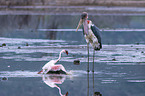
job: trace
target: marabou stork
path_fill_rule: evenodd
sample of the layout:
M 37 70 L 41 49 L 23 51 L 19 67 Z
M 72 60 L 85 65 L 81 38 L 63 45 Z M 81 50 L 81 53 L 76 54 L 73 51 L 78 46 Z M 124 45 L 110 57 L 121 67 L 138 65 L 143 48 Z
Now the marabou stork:
M 63 65 L 59 64 L 55 65 L 61 58 L 61 55 L 64 51 L 68 56 L 68 51 L 63 49 L 60 53 L 59 56 L 60 57 L 56 60 L 52 60 L 47 63 L 43 66 L 41 71 L 37 73 L 39 74 L 43 73 L 44 74 L 67 74 L 67 73 Z
M 94 73 L 94 59 L 95 51 L 98 51 L 102 48 L 101 37 L 99 28 L 95 26 L 92 22 L 93 21 L 88 20 L 88 13 L 86 12 L 84 12 L 81 14 L 81 18 L 77 27 L 76 33 L 77 32 L 80 26 L 81 25 L 82 25 L 83 33 L 87 43 L 88 55 L 88 70 L 87 70 L 89 73 L 89 44 L 90 42 L 94 50 L 93 53 L 93 70 L 92 70 Z

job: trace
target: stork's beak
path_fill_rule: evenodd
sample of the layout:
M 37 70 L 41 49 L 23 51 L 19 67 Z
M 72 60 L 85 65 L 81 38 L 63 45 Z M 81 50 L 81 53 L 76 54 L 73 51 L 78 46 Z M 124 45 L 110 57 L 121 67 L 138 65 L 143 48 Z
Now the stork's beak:
M 79 24 L 78 24 L 76 32 L 77 32 L 81 24 L 82 25 L 83 23 L 83 30 L 84 34 L 88 34 L 88 27 L 87 18 L 83 19 L 80 19 Z
M 77 32 L 81 24 L 82 25 L 83 24 L 83 20 L 81 18 L 80 20 L 77 27 L 76 32 Z

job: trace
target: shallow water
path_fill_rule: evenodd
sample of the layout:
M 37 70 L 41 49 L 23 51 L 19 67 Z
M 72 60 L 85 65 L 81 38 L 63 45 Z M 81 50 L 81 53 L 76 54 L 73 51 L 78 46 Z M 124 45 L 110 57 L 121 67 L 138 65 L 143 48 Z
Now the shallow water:
M 79 20 L 79 15 L 68 16 L 70 15 L 23 15 L 1 15 L 0 20 L 4 24 L 1 24 L 0 36 L 0 95 L 5 96 L 41 96 L 45 95 L 54 96 L 61 96 L 61 94 L 66 94 L 68 91 L 68 96 L 93 96 L 93 92 L 100 92 L 104 96 L 145 96 L 144 88 L 145 90 L 145 47 L 144 22 L 145 16 L 135 16 L 113 15 L 91 15 L 90 18 L 102 31 L 102 37 L 103 47 L 101 51 L 97 51 L 95 55 L 95 73 L 92 72 L 93 51 L 90 45 L 90 73 L 87 72 L 87 48 L 81 29 L 78 33 L 74 32 L 75 29 Z M 69 54 L 62 54 L 62 57 L 58 64 L 62 64 L 71 75 L 41 75 L 36 72 L 40 71 L 42 66 L 50 60 L 58 58 L 58 53 L 63 49 L 68 50 Z M 74 60 L 78 60 L 76 59 L 80 60 L 80 65 L 74 65 Z M 6 46 L 2 46 L 5 42 Z
M 75 45 L 80 42 L 74 41 L 70 43 L 65 40 L 55 40 L 33 39 L 6 38 L 0 37 L 0 41 L 4 42 L 8 45 L 0 47 L 0 62 L 1 60 L 0 69 L 0 76 L 1 80 L 0 82 L 1 88 L 0 93 L 4 96 L 13 96 L 17 95 L 26 96 L 38 96 L 42 95 L 59 96 L 60 94 L 64 94 L 68 91 L 69 96 L 92 96 L 94 92 L 100 92 L 104 96 L 110 96 L 114 95 L 119 96 L 133 96 L 137 95 L 140 96 L 144 96 L 145 74 L 144 70 L 145 66 L 145 55 L 144 51 L 145 49 L 145 45 L 128 44 L 122 45 L 103 45 L 103 49 L 101 51 L 97 51 L 95 57 L 95 71 L 93 75 L 92 68 L 92 54 L 93 51 L 90 45 L 90 71 L 91 72 L 87 73 L 87 57 L 86 44 Z M 43 75 L 37 74 L 37 73 L 45 63 L 52 59 L 57 59 L 59 52 L 63 49 L 68 50 L 69 54 L 68 56 L 63 54 L 61 59 L 58 64 L 63 64 L 66 70 L 71 74 L 67 76 L 63 75 L 59 76 Z M 81 61 L 80 65 L 73 65 L 73 61 L 77 59 Z M 27 42 L 30 45 L 26 46 Z

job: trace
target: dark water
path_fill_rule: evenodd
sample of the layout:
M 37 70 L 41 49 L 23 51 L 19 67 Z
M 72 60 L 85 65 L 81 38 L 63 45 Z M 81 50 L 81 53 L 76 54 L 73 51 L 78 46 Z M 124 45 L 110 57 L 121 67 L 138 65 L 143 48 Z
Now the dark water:
M 68 96 L 93 96 L 93 92 L 100 92 L 104 96 L 144 96 L 145 94 L 145 53 L 145 35 L 144 31 L 140 31 L 140 29 L 144 29 L 145 21 L 144 23 L 145 16 L 111 15 L 95 16 L 93 15 L 89 17 L 101 30 L 118 29 L 121 31 L 102 31 L 102 36 L 103 48 L 101 51 L 97 51 L 95 57 L 95 70 L 94 75 L 92 71 L 93 51 L 90 45 L 90 71 L 91 72 L 87 73 L 87 56 L 86 43 L 82 34 L 82 32 L 77 32 L 77 33 L 73 31 L 76 27 L 79 20 L 79 16 L 77 15 L 70 16 L 66 15 L 59 16 L 57 15 L 19 15 L 1 15 L 0 18 L 1 23 L 0 26 L 1 30 L 0 31 L 0 90 L 0 96 L 46 96 L 44 95 L 53 96 L 62 96 L 59 94 L 66 94 L 68 91 Z M 57 59 L 59 52 L 63 49 L 67 49 L 69 53 L 68 57 L 64 53 L 62 58 L 58 64 L 63 64 L 66 70 L 71 74 L 67 76 L 63 75 L 59 76 L 43 75 L 38 75 L 37 72 L 41 70 L 41 67 L 51 59 Z M 80 65 L 74 65 L 73 61 L 77 59 L 81 61 Z M 64 29 L 61 31 L 47 30 L 49 29 Z M 65 30 L 72 29 L 72 31 L 67 31 Z M 6 46 L 2 46 L 5 42 Z M 126 31 L 129 29 L 131 31 Z M 132 29 L 137 29 L 135 31 Z

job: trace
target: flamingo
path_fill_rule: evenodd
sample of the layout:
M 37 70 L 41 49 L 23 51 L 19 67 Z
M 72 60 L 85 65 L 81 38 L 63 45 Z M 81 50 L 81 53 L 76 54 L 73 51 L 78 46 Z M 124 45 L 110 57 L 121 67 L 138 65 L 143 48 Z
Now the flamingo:
M 60 53 L 59 56 L 60 57 L 56 60 L 52 60 L 47 63 L 43 66 L 41 71 L 37 73 L 39 74 L 43 73 L 44 74 L 67 74 L 67 73 L 63 65 L 59 64 L 55 65 L 61 58 L 61 54 L 64 53 L 66 53 L 68 56 L 68 51 L 63 49 Z

